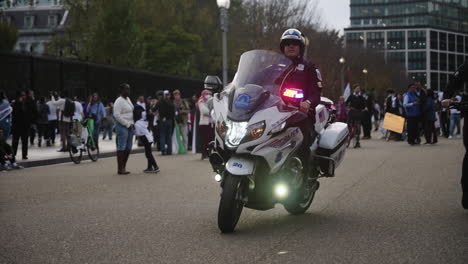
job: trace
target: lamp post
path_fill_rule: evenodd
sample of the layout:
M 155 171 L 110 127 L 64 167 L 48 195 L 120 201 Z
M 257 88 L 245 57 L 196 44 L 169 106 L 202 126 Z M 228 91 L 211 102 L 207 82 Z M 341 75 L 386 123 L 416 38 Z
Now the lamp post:
M 227 63 L 227 44 L 228 20 L 228 10 L 230 6 L 230 0 L 217 0 L 217 4 L 220 9 L 220 17 L 222 36 L 222 41 L 223 63 L 223 86 L 224 88 L 227 84 L 228 76 L 227 70 L 228 72 Z
M 339 61 L 341 65 L 341 85 L 342 91 L 341 91 L 343 95 L 345 89 L 344 84 L 344 71 L 345 63 L 346 61 L 344 57 L 341 57 L 339 60 Z
M 364 68 L 362 71 L 364 75 L 365 79 L 365 89 L 367 93 L 368 78 L 368 72 L 367 68 Z

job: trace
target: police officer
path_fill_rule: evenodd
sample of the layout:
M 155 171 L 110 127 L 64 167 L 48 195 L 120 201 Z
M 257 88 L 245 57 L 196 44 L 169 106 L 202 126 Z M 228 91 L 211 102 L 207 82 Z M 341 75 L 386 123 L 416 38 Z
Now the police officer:
M 465 61 L 457 70 L 447 86 L 444 92 L 444 98 L 447 99 L 442 101 L 442 105 L 446 108 L 452 101 L 448 98 L 452 98 L 456 91 L 463 89 L 463 84 L 468 82 L 468 61 Z M 465 154 L 463 162 L 461 183 L 462 187 L 463 194 L 462 199 L 462 205 L 464 209 L 468 209 L 468 154 L 466 151 Z M 468 109 L 461 109 L 465 122 L 463 126 L 463 141 L 465 148 L 465 150 L 468 151 L 468 127 L 465 123 L 468 116 Z
M 287 72 L 283 87 L 294 87 L 301 88 L 305 96 L 299 106 L 300 111 L 308 115 L 308 118 L 303 121 L 299 125 L 304 136 L 304 141 L 299 150 L 299 154 L 304 168 L 305 175 L 308 175 L 309 165 L 310 147 L 315 136 L 315 132 L 313 128 L 315 123 L 315 108 L 320 102 L 320 96 L 322 85 L 322 80 L 320 72 L 314 65 L 308 62 L 303 58 L 304 56 L 306 45 L 304 36 L 298 29 L 288 29 L 281 35 L 280 46 L 281 52 L 293 62 L 293 66 Z

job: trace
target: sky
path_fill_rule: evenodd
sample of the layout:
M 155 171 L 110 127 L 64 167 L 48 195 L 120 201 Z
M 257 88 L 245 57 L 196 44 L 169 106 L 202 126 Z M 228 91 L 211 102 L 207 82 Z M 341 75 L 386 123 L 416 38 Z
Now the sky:
M 343 28 L 348 26 L 350 23 L 350 9 L 349 5 L 351 0 L 306 0 L 309 1 L 319 1 L 319 7 L 321 10 L 322 18 L 324 25 L 331 29 L 339 29 L 343 34 Z

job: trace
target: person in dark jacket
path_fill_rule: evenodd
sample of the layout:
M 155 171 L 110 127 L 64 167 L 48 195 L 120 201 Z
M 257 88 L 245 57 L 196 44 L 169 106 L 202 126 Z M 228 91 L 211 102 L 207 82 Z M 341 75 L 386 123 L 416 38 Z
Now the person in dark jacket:
M 44 138 L 44 140 L 49 141 L 48 124 L 48 117 L 50 113 L 50 111 L 49 107 L 46 103 L 45 97 L 41 97 L 37 106 L 38 117 L 37 120 L 38 140 L 38 147 L 41 147 L 42 143 L 42 138 Z
M 432 90 L 428 90 L 426 98 L 423 109 L 424 125 L 424 132 L 426 141 L 425 144 L 436 144 L 438 140 L 437 139 L 437 134 L 435 126 L 436 116 L 436 101 L 434 97 L 434 93 Z
M 17 98 L 13 104 L 12 121 L 12 140 L 13 156 L 17 157 L 16 156 L 20 138 L 22 145 L 22 158 L 26 160 L 28 157 L 28 138 L 30 133 L 31 121 L 31 110 L 29 109 L 30 105 L 26 101 L 26 92 L 18 92 Z
M 421 102 L 416 91 L 416 87 L 413 83 L 408 86 L 408 90 L 405 95 L 403 104 L 406 110 L 407 120 L 408 142 L 412 146 L 420 143 L 419 134 L 419 124 L 421 116 L 421 105 L 420 107 Z
M 164 98 L 158 102 L 155 108 L 159 115 L 160 146 L 162 155 L 172 155 L 172 134 L 174 125 L 175 111 L 175 107 L 170 98 L 170 92 L 166 90 L 164 93 Z
M 366 107 L 363 111 L 362 120 L 363 135 L 362 139 L 371 139 L 372 123 L 372 119 L 374 107 L 374 102 L 372 94 L 367 91 L 367 92 L 363 93 L 366 103 Z
M 353 126 L 353 125 L 357 127 L 356 138 L 356 143 L 354 148 L 360 148 L 360 141 L 359 141 L 361 129 L 361 124 L 363 115 L 363 111 L 366 107 L 366 100 L 361 93 L 360 85 L 356 83 L 353 87 L 353 93 L 347 98 L 346 104 L 350 109 L 348 117 L 349 118 L 348 123 L 349 126 Z

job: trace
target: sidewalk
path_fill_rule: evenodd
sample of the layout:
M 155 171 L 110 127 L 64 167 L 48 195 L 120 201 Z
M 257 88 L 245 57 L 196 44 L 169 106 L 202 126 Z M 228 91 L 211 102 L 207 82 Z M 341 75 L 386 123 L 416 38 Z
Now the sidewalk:
M 37 147 L 37 139 L 34 146 L 29 145 L 28 152 L 28 160 L 21 160 L 22 155 L 21 146 L 19 143 L 18 150 L 16 157 L 17 159 L 17 163 L 25 167 L 33 167 L 40 166 L 49 165 L 68 162 L 72 162 L 69 156 L 69 152 L 57 152 L 60 148 L 60 143 L 56 142 L 55 146 L 46 147 L 44 143 L 42 147 Z M 100 149 L 100 153 L 99 158 L 111 157 L 116 155 L 116 149 L 115 138 L 112 140 L 102 140 L 102 137 L 99 142 Z M 138 147 L 136 142 L 134 142 L 133 147 L 132 153 L 139 153 L 144 152 L 143 147 Z M 89 160 L 87 153 L 83 153 L 83 160 Z

